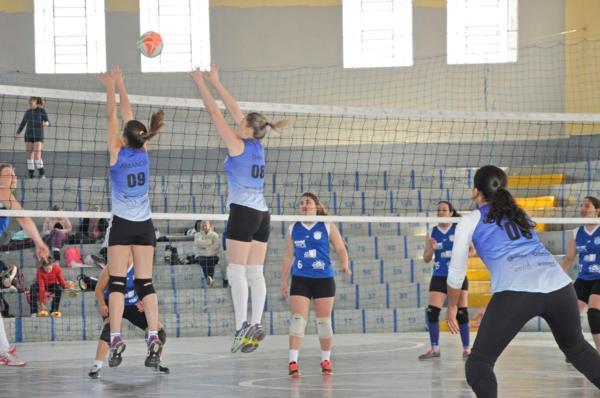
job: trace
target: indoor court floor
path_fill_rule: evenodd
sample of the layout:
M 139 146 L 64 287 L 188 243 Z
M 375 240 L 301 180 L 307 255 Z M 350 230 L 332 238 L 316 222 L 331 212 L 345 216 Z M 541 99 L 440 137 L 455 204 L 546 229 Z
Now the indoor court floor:
M 143 367 L 145 348 L 143 341 L 129 340 L 122 366 L 111 369 L 105 364 L 99 379 L 93 380 L 86 375 L 95 354 L 95 342 L 24 343 L 18 347 L 18 354 L 30 362 L 25 368 L 1 368 L 0 396 L 5 397 L 235 397 L 378 397 L 474 397 L 464 378 L 464 363 L 461 357 L 459 337 L 442 334 L 442 359 L 422 362 L 416 358 L 425 350 L 426 333 L 385 334 L 336 335 L 333 356 L 334 376 L 321 377 L 319 366 L 319 351 L 316 336 L 309 336 L 299 358 L 302 378 L 290 379 L 287 374 L 287 336 L 269 336 L 254 354 L 229 354 L 230 337 L 222 337 L 169 339 L 165 347 L 164 362 L 172 369 L 169 375 L 159 374 Z M 496 366 L 500 397 L 600 397 L 600 392 L 565 361 L 549 333 L 521 333 L 500 358 Z

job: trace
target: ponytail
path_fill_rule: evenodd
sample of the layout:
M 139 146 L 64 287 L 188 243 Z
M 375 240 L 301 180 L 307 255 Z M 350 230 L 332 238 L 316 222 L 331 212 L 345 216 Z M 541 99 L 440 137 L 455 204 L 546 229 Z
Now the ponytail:
M 150 123 L 150 130 L 148 131 L 145 125 L 141 122 L 137 120 L 131 120 L 126 123 L 123 134 L 127 140 L 127 145 L 133 148 L 138 149 L 143 147 L 145 143 L 149 141 L 159 133 L 164 124 L 164 114 L 163 110 L 160 110 L 152 115 Z

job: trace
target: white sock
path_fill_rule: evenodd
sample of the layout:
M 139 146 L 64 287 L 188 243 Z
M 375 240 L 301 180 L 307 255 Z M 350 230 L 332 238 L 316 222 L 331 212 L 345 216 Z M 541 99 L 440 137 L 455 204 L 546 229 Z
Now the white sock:
M 34 161 L 33 159 L 27 159 L 27 169 L 30 170 L 35 170 L 35 166 Z
M 40 169 L 44 168 L 43 160 L 41 159 L 37 159 L 34 161 L 35 167 L 36 169 Z
M 330 349 L 329 351 L 326 351 L 322 350 L 321 353 L 321 361 L 328 360 L 330 360 L 331 353 Z
M 291 349 L 289 351 L 289 362 L 298 362 L 299 350 Z
M 8 343 L 6 332 L 5 332 L 3 320 L 1 316 L 0 317 L 0 355 L 6 354 L 9 350 L 9 341 Z
M 246 266 L 235 264 L 229 264 L 227 270 L 228 278 L 231 289 L 232 299 L 234 307 L 235 320 L 236 324 L 236 330 L 240 330 L 247 319 L 248 295 L 248 283 L 246 277 Z
M 110 340 L 111 344 L 110 342 L 111 346 L 113 342 L 116 337 L 120 337 L 121 335 L 121 333 L 119 332 L 111 332 L 110 335 Z
M 96 360 L 95 362 L 94 360 L 94 364 L 98 369 L 102 368 L 103 364 L 103 361 Z
M 261 323 L 263 313 L 266 300 L 267 291 L 266 288 L 266 283 L 263 272 L 264 266 L 262 265 L 250 265 L 246 267 L 246 276 L 248 285 L 250 289 L 252 301 L 252 314 L 251 323 L 252 325 Z

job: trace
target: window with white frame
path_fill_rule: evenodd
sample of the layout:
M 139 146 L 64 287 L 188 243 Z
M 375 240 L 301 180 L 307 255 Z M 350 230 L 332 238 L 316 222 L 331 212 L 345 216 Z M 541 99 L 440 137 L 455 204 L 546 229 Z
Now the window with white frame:
M 413 64 L 412 8 L 412 0 L 343 0 L 343 62 L 345 68 L 360 68 L 410 66 Z
M 34 0 L 35 59 L 35 67 L 36 73 L 97 73 L 106 70 L 105 13 L 104 0 Z
M 209 0 L 140 0 L 140 34 L 150 31 L 154 31 L 160 34 L 163 40 L 163 49 L 161 55 L 154 58 L 141 57 L 141 72 L 165 72 L 188 71 L 195 67 L 199 67 L 206 70 L 210 68 L 210 40 L 209 17 Z
M 517 62 L 518 34 L 518 0 L 447 0 L 447 42 L 448 64 L 500 63 Z

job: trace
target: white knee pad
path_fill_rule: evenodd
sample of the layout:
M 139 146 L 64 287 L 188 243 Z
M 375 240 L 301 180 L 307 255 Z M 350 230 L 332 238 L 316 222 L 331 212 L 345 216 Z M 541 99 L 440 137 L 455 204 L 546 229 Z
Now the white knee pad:
M 229 265 L 227 269 L 227 276 L 230 284 L 234 284 L 242 281 L 246 282 L 246 267 L 241 265 L 235 264 L 229 264 Z
M 300 337 L 304 337 L 305 333 L 306 323 L 307 325 L 307 319 L 300 314 L 293 314 L 290 325 L 290 333 L 289 331 L 290 336 Z
M 317 329 L 318 335 L 320 339 L 326 339 L 331 338 L 333 337 L 333 333 L 331 317 L 317 317 L 316 319 Z

